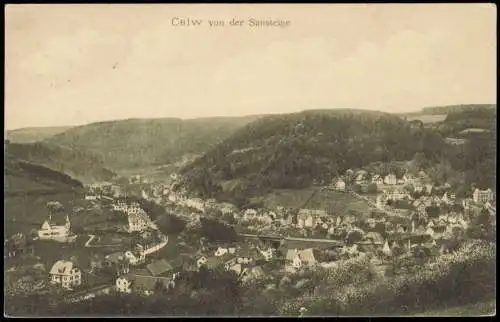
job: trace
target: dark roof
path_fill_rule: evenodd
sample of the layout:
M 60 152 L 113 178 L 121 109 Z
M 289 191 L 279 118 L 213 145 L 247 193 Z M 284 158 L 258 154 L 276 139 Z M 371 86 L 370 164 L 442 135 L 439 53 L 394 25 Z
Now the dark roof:
M 377 249 L 376 248 L 374 245 L 368 244 L 363 244 L 359 245 L 358 243 L 359 251 L 364 252 L 373 252 Z
M 171 264 L 170 264 L 166 261 L 163 259 L 159 260 L 157 260 L 147 265 L 147 268 L 149 271 L 153 276 L 157 276 L 170 271 L 173 269 Z
M 130 274 L 128 274 L 124 276 L 128 280 L 132 281 L 132 289 L 137 290 L 143 290 L 154 291 L 156 286 L 157 282 L 163 283 L 165 287 L 168 287 L 168 285 L 171 280 L 170 278 L 158 277 L 138 275 Z
M 179 256 L 174 259 L 170 262 L 174 269 L 179 270 L 192 270 L 196 268 L 196 260 L 192 258 L 186 254 L 181 254 L 181 256 Z
M 207 268 L 212 269 L 214 269 L 220 265 L 223 265 L 224 263 L 221 258 L 215 257 L 211 257 L 207 258 Z

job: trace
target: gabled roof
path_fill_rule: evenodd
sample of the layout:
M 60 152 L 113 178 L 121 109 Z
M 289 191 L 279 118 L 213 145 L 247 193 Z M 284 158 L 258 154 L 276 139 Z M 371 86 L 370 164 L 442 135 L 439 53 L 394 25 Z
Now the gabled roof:
M 288 249 L 286 255 L 286 260 L 293 261 L 298 254 L 298 251 L 294 249 Z
M 163 259 L 159 260 L 158 260 L 151 263 L 146 266 L 149 271 L 153 276 L 157 276 L 170 271 L 174 268 L 171 267 L 173 266 Z
M 309 263 L 315 263 L 316 261 L 314 254 L 314 252 L 312 248 L 308 248 L 308 249 L 301 250 L 298 254 L 300 259 Z
M 71 272 L 74 267 L 74 265 L 71 261 L 59 260 L 52 267 L 50 271 L 50 274 L 57 275 L 71 275 Z
M 365 239 L 372 239 L 374 243 L 384 244 L 384 239 L 380 233 L 376 232 L 369 232 L 365 235 Z
M 127 280 L 132 283 L 132 289 L 141 290 L 154 291 L 156 286 L 158 282 L 163 284 L 167 288 L 171 280 L 170 278 L 158 277 L 149 276 L 141 275 L 136 275 L 130 273 L 120 277 Z

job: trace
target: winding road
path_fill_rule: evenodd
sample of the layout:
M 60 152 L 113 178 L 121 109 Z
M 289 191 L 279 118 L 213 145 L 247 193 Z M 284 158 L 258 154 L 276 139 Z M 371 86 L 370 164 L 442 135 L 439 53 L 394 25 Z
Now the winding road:
M 90 243 L 94 240 L 96 236 L 89 234 L 91 235 L 87 235 L 90 237 L 88 241 L 85 243 L 85 247 L 92 248 L 96 248 L 111 247 L 115 247 L 119 246 L 119 244 L 107 245 L 90 245 Z

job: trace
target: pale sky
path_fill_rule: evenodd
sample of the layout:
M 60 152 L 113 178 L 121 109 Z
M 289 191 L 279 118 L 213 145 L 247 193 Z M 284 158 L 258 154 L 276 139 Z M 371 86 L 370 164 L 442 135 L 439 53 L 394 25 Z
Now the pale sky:
M 7 129 L 35 126 L 77 125 L 100 121 L 131 118 L 177 117 L 184 118 L 296 112 L 308 109 L 354 108 L 398 112 L 414 111 L 427 106 L 496 102 L 496 10 L 493 4 L 405 4 L 336 5 L 332 4 L 298 5 L 257 5 L 253 4 L 215 5 L 190 4 L 180 5 L 48 5 L 10 5 L 6 6 L 5 57 L 6 62 L 5 91 L 5 113 Z M 290 21 L 289 27 L 261 27 L 239 26 L 209 27 L 208 20 L 228 20 L 233 19 L 277 19 Z M 171 25 L 174 17 L 204 20 L 201 26 L 180 27 Z

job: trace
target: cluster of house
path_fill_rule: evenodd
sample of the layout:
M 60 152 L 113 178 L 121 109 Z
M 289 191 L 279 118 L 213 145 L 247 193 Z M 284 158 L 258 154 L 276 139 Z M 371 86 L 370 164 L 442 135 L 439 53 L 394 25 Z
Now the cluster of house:
M 33 239 L 26 235 L 22 233 L 17 233 L 12 236 L 4 240 L 4 258 L 9 258 L 24 255 L 34 255 L 34 248 Z
M 101 182 L 85 185 L 86 192 L 84 198 L 86 200 L 92 201 L 104 199 L 112 200 L 111 197 L 119 197 L 122 193 L 120 186 L 113 184 L 109 182 Z
M 384 176 L 376 173 L 371 174 L 364 170 L 360 170 L 355 173 L 349 169 L 344 176 L 335 180 L 332 186 L 334 190 L 341 191 L 345 191 L 348 184 L 352 183 L 357 184 L 365 188 L 370 183 L 374 184 L 378 187 L 385 186 L 396 186 L 413 185 L 416 192 L 417 191 L 423 191 L 426 187 L 426 185 L 431 184 L 431 181 L 426 174 L 422 171 L 416 176 L 407 172 L 402 176 L 398 178 L 395 173 L 390 173 Z M 346 177 L 353 177 L 352 182 L 346 182 Z
M 277 258 L 277 250 L 271 247 L 261 247 L 250 244 L 234 246 L 222 245 L 212 249 L 206 249 L 197 255 L 195 270 L 204 267 L 211 269 L 223 269 L 234 272 L 240 281 L 245 283 L 265 275 L 263 268 L 263 264 Z
M 103 256 L 98 254 L 90 260 L 90 272 L 94 274 L 97 270 L 104 269 L 111 269 L 116 277 L 116 289 L 121 292 L 130 293 L 129 289 L 132 283 L 124 284 L 124 280 L 133 281 L 134 287 L 139 287 L 142 282 L 157 276 L 160 269 L 156 267 L 160 264 L 153 260 L 150 264 L 145 266 L 155 272 L 150 276 L 138 273 L 141 267 L 146 264 L 146 256 L 150 255 L 165 247 L 168 242 L 168 238 L 160 234 L 159 238 L 152 238 L 144 239 L 142 243 L 136 245 L 132 250 L 120 251 Z M 72 260 L 59 260 L 53 266 L 49 273 L 49 278 L 52 284 L 59 284 L 62 288 L 70 290 L 78 286 L 82 285 L 82 272 Z M 155 282 L 148 281 L 148 285 Z
M 145 230 L 149 228 L 156 230 L 157 226 L 151 221 L 148 215 L 141 207 L 138 202 L 115 201 L 112 206 L 112 210 L 124 213 L 127 217 L 128 222 L 127 231 L 130 232 L 140 232 Z

